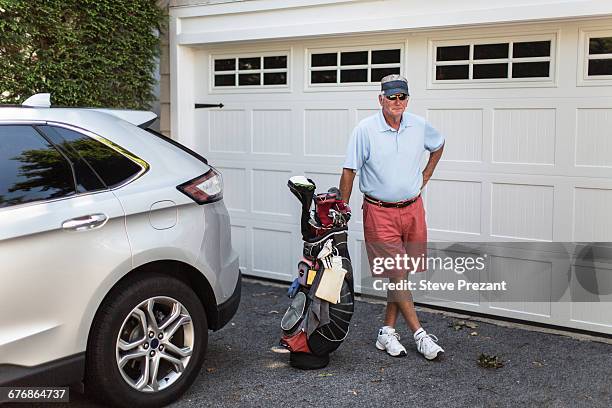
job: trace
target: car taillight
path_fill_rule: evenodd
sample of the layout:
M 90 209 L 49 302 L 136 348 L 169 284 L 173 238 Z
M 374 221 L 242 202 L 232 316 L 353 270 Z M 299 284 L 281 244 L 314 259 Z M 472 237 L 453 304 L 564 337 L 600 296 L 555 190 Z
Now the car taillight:
M 209 171 L 202 175 L 178 186 L 177 189 L 188 196 L 199 204 L 211 203 L 221 200 L 223 197 L 223 183 L 221 174 L 212 167 Z

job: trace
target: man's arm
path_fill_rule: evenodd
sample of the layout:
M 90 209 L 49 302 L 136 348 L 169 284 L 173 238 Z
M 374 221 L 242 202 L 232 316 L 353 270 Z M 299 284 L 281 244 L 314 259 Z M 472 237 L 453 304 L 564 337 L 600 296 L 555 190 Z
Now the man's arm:
M 432 176 L 435 169 L 442 155 L 443 150 L 445 145 L 442 145 L 439 149 L 435 151 L 430 153 L 430 156 L 427 164 L 423 172 L 423 183 L 420 190 L 422 190 L 428 182 Z
M 348 204 L 350 199 L 353 183 L 355 176 L 355 172 L 353 169 L 343 168 L 343 170 L 340 181 L 340 191 L 342 196 L 342 200 Z

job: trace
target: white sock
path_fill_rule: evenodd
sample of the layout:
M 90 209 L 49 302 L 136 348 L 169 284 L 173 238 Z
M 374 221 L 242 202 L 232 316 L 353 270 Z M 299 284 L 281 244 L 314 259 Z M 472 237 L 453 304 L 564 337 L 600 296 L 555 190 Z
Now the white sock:
M 416 340 L 426 334 L 425 330 L 421 327 L 415 332 L 413 336 L 415 340 Z

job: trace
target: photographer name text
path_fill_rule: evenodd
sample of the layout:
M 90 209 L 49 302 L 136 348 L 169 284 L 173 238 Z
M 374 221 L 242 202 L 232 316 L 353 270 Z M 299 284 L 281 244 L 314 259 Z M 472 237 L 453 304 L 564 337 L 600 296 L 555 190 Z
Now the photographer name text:
M 381 280 L 374 280 L 373 287 L 376 290 L 403 290 L 442 291 L 507 291 L 507 281 L 495 282 L 471 282 L 464 280 L 459 280 L 456 282 L 434 282 L 424 279 L 417 281 L 401 280 L 397 282 L 385 282 Z

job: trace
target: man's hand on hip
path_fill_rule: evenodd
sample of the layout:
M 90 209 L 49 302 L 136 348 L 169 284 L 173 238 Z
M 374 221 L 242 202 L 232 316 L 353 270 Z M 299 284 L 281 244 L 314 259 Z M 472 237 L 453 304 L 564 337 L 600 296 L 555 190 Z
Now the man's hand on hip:
M 428 182 L 432 176 L 435 169 L 441 157 L 442 153 L 444 149 L 444 143 L 439 149 L 435 151 L 430 153 L 430 156 L 427 164 L 424 169 L 422 174 L 423 178 L 423 183 L 420 190 L 422 190 Z
M 422 186 L 421 186 L 420 190 L 424 190 L 423 189 L 426 185 L 430 179 L 432 175 L 431 173 L 427 173 L 423 172 L 422 174 L 423 178 Z

